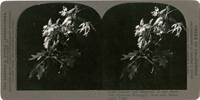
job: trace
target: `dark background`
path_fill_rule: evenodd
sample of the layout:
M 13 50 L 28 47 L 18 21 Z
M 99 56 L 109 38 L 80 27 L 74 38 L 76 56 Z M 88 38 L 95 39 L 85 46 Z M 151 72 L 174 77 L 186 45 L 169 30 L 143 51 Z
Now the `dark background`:
M 141 71 L 140 75 L 132 80 L 128 77 L 124 78 L 120 80 L 121 73 L 127 62 L 119 60 L 124 57 L 122 55 L 133 51 L 134 50 L 138 50 L 137 42 L 138 38 L 134 36 L 135 30 L 135 26 L 140 24 L 140 21 L 143 17 L 144 23 L 148 23 L 152 17 L 151 12 L 154 11 L 154 7 L 157 6 L 160 10 L 165 9 L 167 5 L 163 4 L 151 3 L 129 3 L 115 6 L 108 10 L 104 16 L 102 20 L 103 32 L 102 31 L 103 47 L 103 55 L 102 59 L 103 61 L 102 65 L 103 75 L 103 89 L 124 89 L 122 90 L 131 89 L 138 89 L 136 90 L 145 89 L 186 89 L 187 84 L 186 50 L 186 35 L 185 31 L 182 31 L 180 37 L 178 38 L 175 37 L 170 39 L 172 47 L 172 51 L 174 51 L 173 59 L 169 60 L 168 66 L 161 71 L 155 76 L 147 74 L 147 70 L 139 70 Z M 182 22 L 185 26 L 185 20 L 182 14 L 178 10 L 170 14 L 178 22 Z M 170 9 L 175 9 L 175 8 L 170 6 Z
M 97 31 L 98 32 L 92 31 L 89 34 L 87 38 L 83 37 L 82 34 L 77 34 L 77 42 L 79 45 L 78 49 L 82 52 L 81 57 L 76 59 L 75 66 L 73 70 L 69 71 L 65 77 L 59 77 L 55 80 L 56 79 L 43 79 L 39 80 L 35 79 L 27 80 L 32 67 L 38 61 L 28 61 L 31 55 L 44 50 L 43 43 L 42 32 L 43 26 L 47 24 L 49 19 L 52 18 L 53 24 L 58 18 L 62 18 L 58 12 L 62 10 L 62 6 L 66 6 L 68 9 L 73 8 L 75 4 L 57 4 L 49 4 L 37 5 L 29 8 L 24 11 L 21 15 L 18 22 L 17 35 L 17 89 L 20 90 L 98 90 L 137 89 L 186 89 L 187 83 L 187 77 L 186 73 L 187 69 L 186 64 L 186 35 L 185 31 L 182 32 L 179 38 L 172 39 L 171 41 L 173 45 L 174 57 L 169 62 L 167 67 L 162 72 L 158 73 L 158 76 L 146 76 L 145 74 L 141 74 L 139 78 L 135 78 L 131 81 L 128 77 L 120 80 L 120 76 L 126 62 L 120 60 L 123 54 L 127 54 L 134 50 L 138 50 L 137 43 L 137 37 L 134 37 L 135 30 L 135 26 L 139 24 L 141 19 L 143 18 L 146 24 L 152 17 L 150 12 L 154 10 L 154 5 L 161 9 L 160 10 L 164 9 L 167 6 L 163 4 L 145 3 L 134 3 L 124 4 L 118 5 L 113 7 L 107 11 L 102 19 L 99 17 L 98 13 L 91 8 L 87 8 L 87 9 L 80 12 L 79 15 L 92 23 Z M 178 22 L 183 22 L 185 26 L 185 19 L 179 11 L 176 11 L 171 14 Z M 82 8 L 88 7 L 83 5 L 79 5 L 81 9 Z M 171 7 L 172 10 L 176 8 Z
M 58 12 L 63 10 L 63 6 L 66 6 L 69 10 L 74 7 L 75 4 L 57 4 L 47 4 L 37 5 L 29 8 L 24 11 L 21 15 L 18 22 L 17 35 L 17 90 L 40 90 L 51 89 L 55 90 L 66 89 L 100 89 L 102 81 L 101 72 L 101 57 L 100 59 L 101 52 L 99 47 L 100 39 L 100 34 L 99 30 L 101 26 L 100 24 L 101 20 L 97 12 L 88 6 L 79 5 L 79 9 L 86 8 L 77 14 L 78 17 L 79 15 L 87 21 L 91 22 L 97 31 L 96 32 L 91 29 L 87 37 L 81 36 L 84 34 L 77 34 L 77 44 L 79 44 L 78 48 L 81 53 L 81 58 L 76 58 L 75 65 L 73 70 L 67 72 L 65 77 L 58 77 L 50 79 L 42 78 L 44 79 L 38 80 L 35 78 L 28 80 L 29 73 L 35 64 L 37 64 L 37 61 L 28 61 L 28 58 L 31 58 L 31 55 L 38 53 L 36 52 L 41 52 L 41 50 L 46 50 L 43 46 L 44 38 L 42 35 L 43 26 L 47 24 L 51 17 L 54 24 L 58 18 L 61 18 L 60 22 L 63 22 L 64 18 Z

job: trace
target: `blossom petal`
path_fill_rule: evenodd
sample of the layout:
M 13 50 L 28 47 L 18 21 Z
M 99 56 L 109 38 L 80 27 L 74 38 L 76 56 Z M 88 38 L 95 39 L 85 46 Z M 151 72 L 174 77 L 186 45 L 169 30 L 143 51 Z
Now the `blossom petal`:
M 144 25 L 144 20 L 142 19 L 141 18 L 140 25 Z
M 67 7 L 63 6 L 63 11 L 67 11 Z
M 48 22 L 48 25 L 52 25 L 52 22 L 51 17 Z

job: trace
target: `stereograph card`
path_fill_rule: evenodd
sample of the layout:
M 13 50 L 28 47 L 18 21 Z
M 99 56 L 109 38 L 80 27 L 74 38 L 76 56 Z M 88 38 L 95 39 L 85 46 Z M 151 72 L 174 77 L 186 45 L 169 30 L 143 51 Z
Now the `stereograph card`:
M 200 65 L 199 61 L 200 55 L 200 41 L 199 20 L 200 10 L 198 1 L 186 0 L 175 1 L 153 0 L 149 1 L 141 0 L 130 0 L 124 1 L 119 1 L 5 1 L 1 3 L 1 98 L 4 100 L 117 100 L 150 99 L 154 100 L 169 99 L 175 100 L 186 99 L 194 100 L 199 98 L 200 94 Z

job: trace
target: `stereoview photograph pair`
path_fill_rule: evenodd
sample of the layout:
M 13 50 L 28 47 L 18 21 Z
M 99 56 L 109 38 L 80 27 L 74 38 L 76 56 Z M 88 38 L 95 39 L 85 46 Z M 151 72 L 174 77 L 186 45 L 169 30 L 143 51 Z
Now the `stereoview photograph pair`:
M 38 95 L 37 99 L 47 98 L 44 96 L 49 94 L 49 98 L 62 94 L 59 98 L 64 100 L 66 95 L 73 100 L 73 98 L 85 98 L 88 94 L 88 100 L 92 100 L 92 96 L 99 100 L 131 100 L 137 96 L 141 97 L 159 97 L 186 98 L 192 98 L 197 92 L 191 95 L 192 91 L 199 91 L 199 86 L 194 84 L 200 83 L 198 79 L 199 65 L 198 60 L 200 56 L 198 52 L 199 48 L 199 3 L 195 1 L 159 1 L 155 2 L 135 1 L 61 1 L 54 2 L 36 1 L 11 1 L 9 2 L 3 2 L 1 14 L 2 34 L 1 46 L 2 53 L 1 58 L 2 82 L 2 95 L 6 98 L 16 98 L 17 96 L 26 98 L 25 94 Z M 102 96 L 97 98 L 97 94 Z M 11 93 L 14 97 L 10 97 Z

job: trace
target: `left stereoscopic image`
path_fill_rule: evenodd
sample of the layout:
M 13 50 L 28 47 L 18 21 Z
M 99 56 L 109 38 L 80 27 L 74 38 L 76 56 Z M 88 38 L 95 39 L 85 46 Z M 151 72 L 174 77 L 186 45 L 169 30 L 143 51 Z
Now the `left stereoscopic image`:
M 100 57 L 101 53 L 99 43 L 100 45 L 100 23 L 101 19 L 97 12 L 93 9 L 87 6 L 78 4 L 66 3 L 52 3 L 47 4 L 36 5 L 26 9 L 21 15 L 18 20 L 17 29 L 17 90 L 74 90 L 101 89 L 101 59 Z

